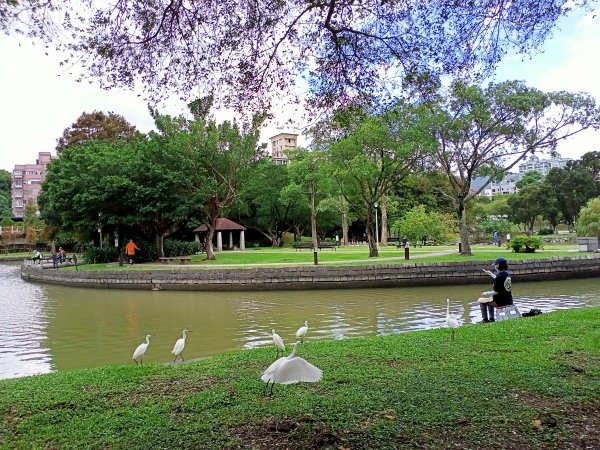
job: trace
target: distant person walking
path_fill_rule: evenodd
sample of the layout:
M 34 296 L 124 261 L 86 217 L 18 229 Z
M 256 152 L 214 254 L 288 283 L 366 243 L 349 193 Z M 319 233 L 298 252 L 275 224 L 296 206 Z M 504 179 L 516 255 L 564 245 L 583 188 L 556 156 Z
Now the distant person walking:
M 494 231 L 493 234 L 494 245 L 497 246 L 499 246 L 499 236 L 497 231 Z
M 510 232 L 507 232 L 506 237 L 507 244 L 509 244 L 511 239 L 511 235 Z
M 126 245 L 126 253 L 128 262 L 131 266 L 134 263 L 135 253 L 136 250 L 140 250 L 137 246 L 133 241 L 131 238 L 128 243 Z

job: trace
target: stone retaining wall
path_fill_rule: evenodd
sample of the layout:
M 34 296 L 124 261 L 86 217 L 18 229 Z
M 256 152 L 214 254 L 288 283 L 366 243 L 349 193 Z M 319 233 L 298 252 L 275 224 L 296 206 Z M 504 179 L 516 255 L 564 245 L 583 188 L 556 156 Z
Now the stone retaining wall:
M 21 266 L 21 275 L 24 280 L 81 287 L 152 290 L 244 290 L 330 289 L 336 288 L 402 287 L 415 286 L 474 284 L 491 283 L 490 276 L 483 273 L 482 268 L 489 269 L 491 261 L 465 261 L 463 262 L 391 264 L 361 266 L 317 266 L 239 269 L 196 269 L 97 271 L 67 271 L 47 269 L 26 265 Z M 574 257 L 561 257 L 509 262 L 509 271 L 516 282 L 591 277 L 600 277 L 600 254 Z

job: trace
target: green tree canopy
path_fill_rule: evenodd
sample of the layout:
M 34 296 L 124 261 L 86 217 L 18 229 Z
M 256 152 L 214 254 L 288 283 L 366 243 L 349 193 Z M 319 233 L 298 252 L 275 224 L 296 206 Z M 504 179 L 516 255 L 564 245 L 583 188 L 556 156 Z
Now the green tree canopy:
M 453 0 L 363 1 L 321 1 L 307 0 L 258 2 L 249 0 L 145 1 L 91 2 L 12 0 L 0 3 L 0 28 L 51 40 L 73 56 L 66 62 L 71 67 L 75 61 L 84 68 L 84 73 L 101 81 L 104 88 L 142 84 L 153 98 L 174 94 L 184 96 L 198 91 L 199 79 L 205 94 L 216 94 L 219 100 L 232 105 L 255 105 L 261 110 L 272 97 L 293 93 L 293 87 L 308 80 L 311 95 L 321 106 L 332 107 L 353 98 L 387 96 L 405 70 L 428 69 L 464 75 L 469 68 L 486 75 L 511 47 L 523 54 L 540 46 L 561 16 L 584 5 L 597 3 L 592 0 L 519 1 L 487 0 L 458 1 Z
M 484 88 L 459 82 L 453 83 L 447 96 L 443 96 L 431 78 L 425 77 L 416 80 L 414 87 L 428 92 L 425 103 L 436 117 L 434 129 L 440 145 L 433 156 L 434 165 L 448 176 L 450 190 L 438 190 L 452 201 L 459 221 L 463 254 L 471 254 L 467 217 L 467 206 L 469 201 L 484 190 L 488 184 L 514 167 L 528 155 L 536 152 L 553 151 L 558 141 L 569 137 L 590 127 L 596 127 L 600 122 L 600 113 L 593 98 L 588 94 L 561 92 L 547 93 L 525 86 L 523 82 L 511 81 L 490 85 Z M 485 172 L 486 179 L 479 189 L 471 191 L 473 178 Z
M 597 236 L 600 229 L 600 196 L 589 200 L 579 213 L 576 223 L 575 228 L 578 236 Z
M 338 111 L 332 120 L 322 124 L 315 132 L 317 145 L 326 153 L 333 177 L 337 182 L 351 210 L 356 217 L 365 221 L 369 247 L 369 256 L 378 256 L 375 235 L 375 204 L 382 201 L 382 197 L 397 187 L 425 155 L 436 144 L 428 128 L 428 118 L 427 111 L 421 107 L 400 102 L 388 111 L 378 114 L 371 114 L 359 108 L 350 108 Z
M 94 111 L 91 113 L 84 112 L 74 123 L 64 130 L 63 135 L 57 139 L 57 144 L 56 149 L 59 156 L 65 148 L 80 146 L 91 140 L 102 140 L 106 141 L 125 140 L 131 142 L 135 140 L 137 133 L 136 128 L 128 123 L 123 117 L 112 112 L 106 113 L 99 111 Z

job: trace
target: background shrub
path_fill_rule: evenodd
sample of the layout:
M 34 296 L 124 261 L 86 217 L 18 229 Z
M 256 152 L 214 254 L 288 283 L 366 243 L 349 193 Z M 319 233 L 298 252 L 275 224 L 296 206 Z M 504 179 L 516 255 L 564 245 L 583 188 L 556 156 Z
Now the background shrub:
M 520 252 L 531 253 L 535 252 L 535 250 L 543 248 L 543 243 L 541 238 L 537 236 L 521 235 L 513 238 L 507 246 L 507 247 L 515 252 Z
M 203 245 L 199 242 L 191 241 L 182 241 L 169 239 L 165 239 L 163 243 L 163 249 L 166 257 L 170 257 L 185 256 L 203 252 L 204 250 Z
M 554 234 L 554 233 L 552 229 L 553 228 L 549 228 L 545 227 L 547 228 L 543 228 L 538 231 L 537 234 L 541 236 L 544 235 L 550 235 Z
M 83 258 L 86 264 L 99 264 L 113 262 L 118 261 L 119 251 L 116 247 L 105 247 L 101 249 L 98 247 L 91 245 L 84 247 L 82 253 Z

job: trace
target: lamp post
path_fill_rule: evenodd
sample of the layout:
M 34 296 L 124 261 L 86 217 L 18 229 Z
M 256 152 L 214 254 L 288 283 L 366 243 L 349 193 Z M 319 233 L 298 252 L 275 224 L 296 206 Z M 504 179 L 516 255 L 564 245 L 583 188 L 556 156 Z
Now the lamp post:
M 98 213 L 99 220 L 98 225 L 99 240 L 100 246 L 101 251 L 103 247 L 102 238 L 102 232 L 101 217 L 101 213 Z
M 379 256 L 379 245 L 378 226 L 378 214 L 377 207 L 378 209 L 378 204 L 376 201 L 374 205 L 375 206 L 375 210 L 376 228 L 375 232 L 376 242 L 376 246 L 378 254 Z

